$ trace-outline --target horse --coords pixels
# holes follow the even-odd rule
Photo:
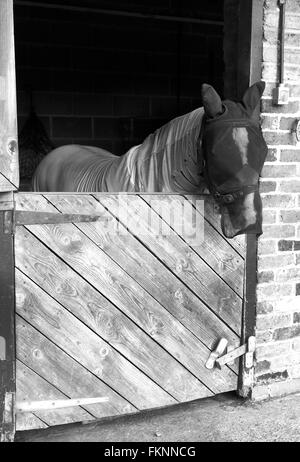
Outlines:
[[[39,164],[33,176],[33,190],[41,192],[151,192],[201,194],[208,189],[220,207],[222,232],[228,239],[240,234],[262,234],[262,204],[259,192],[259,178],[267,153],[267,146],[264,140],[256,111],[266,84],[261,80],[246,90],[241,101],[222,100],[214,88],[206,83],[201,86],[203,106],[189,113],[174,119],[148,136],[142,144],[133,147],[122,156],[117,156],[103,149],[89,146],[69,145],[60,147],[50,152]]]

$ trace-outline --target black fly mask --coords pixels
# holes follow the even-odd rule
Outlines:
[[[239,234],[262,234],[262,204],[258,188],[259,177],[267,154],[267,147],[262,134],[259,122],[253,115],[255,109],[260,101],[265,86],[264,82],[258,82],[247,90],[241,102],[235,102],[227,100],[222,102],[219,96],[211,86],[204,84],[202,88],[202,95],[205,114],[205,121],[203,125],[202,140],[202,154],[204,158],[204,173],[207,185],[212,195],[220,206],[222,229],[225,236],[231,238]]]

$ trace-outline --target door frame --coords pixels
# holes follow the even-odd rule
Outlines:
[[[16,381],[15,368],[16,360],[15,337],[15,301],[14,268],[14,253],[13,228],[7,228],[14,207],[13,198],[14,186],[7,192],[0,192],[0,317],[0,341],[6,345],[5,352],[0,343],[0,441],[13,441],[15,432],[14,406]],[[262,35],[263,13],[263,0],[237,0],[240,11],[238,29],[238,60],[237,64],[238,86],[238,92],[239,96],[254,82],[261,79],[262,59]],[[253,235],[248,235],[245,268],[243,313],[242,318],[242,334],[241,343],[245,343],[249,337],[255,335],[256,309],[257,237]],[[239,383],[237,392],[241,397],[250,398],[254,384],[254,369],[246,369],[243,356],[240,365]],[[5,6],[13,13],[13,0],[5,0]],[[5,24],[0,14],[1,23],[0,28],[5,28]],[[10,85],[16,85],[12,81]]]
[[[263,0],[238,0],[239,5],[238,42],[237,79],[237,94],[240,99],[248,87],[261,79],[262,73],[263,26]],[[256,324],[256,304],[257,300],[256,296],[257,278],[257,248],[258,236],[249,234],[246,238],[246,254],[245,267],[244,290],[244,298],[242,320],[241,344],[246,343],[249,337],[255,336]],[[254,367],[247,369],[245,363],[245,355],[240,358],[240,367],[238,387],[238,394],[244,398],[252,398],[252,392],[255,382]],[[259,118],[260,114],[260,108],[256,107],[256,117]]]

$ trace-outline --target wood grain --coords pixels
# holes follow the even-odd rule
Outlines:
[[[197,234],[192,240],[187,242],[190,246],[241,298],[243,295],[244,262],[242,258],[214,228],[203,217],[197,209],[197,203],[200,209],[200,202],[195,197],[190,201],[181,196],[177,196],[167,195],[159,200],[154,196],[148,195],[143,198],[151,208],[164,218],[169,226],[173,225],[170,210],[179,218],[181,216],[185,219],[180,230],[182,239],[186,240],[185,234],[192,237],[195,232],[199,234],[199,243],[197,243]],[[195,204],[195,211],[193,216],[189,213],[183,214],[184,207],[188,204]],[[193,219],[197,222],[202,223],[204,229],[196,230]]]
[[[184,283],[221,319],[233,330],[240,336],[241,325],[242,299],[226,284],[222,280],[197,254],[190,249],[187,245],[172,229],[168,228],[158,235],[155,233],[154,224],[157,220],[157,214],[146,204],[144,200],[136,196],[119,197],[117,196],[103,197],[100,195],[96,195],[98,201],[119,218],[121,222],[126,223],[130,232],[137,236],[150,251],[155,255]]]
[[[17,189],[19,182],[18,155],[17,142],[17,119],[16,96],[15,62],[14,49],[14,36],[13,13],[13,0],[1,0],[0,5],[0,15],[1,19],[0,36],[0,131],[0,147],[1,151],[0,160],[0,191],[11,191]]]
[[[57,399],[66,399],[67,397],[48,382],[39,376],[33,371],[19,361],[16,362],[17,385],[17,401],[27,401],[32,399],[36,400]],[[57,425],[85,421],[91,421],[95,420],[91,415],[80,407],[76,407],[74,408],[69,408],[45,411],[36,411],[34,414],[40,419],[48,425]],[[19,414],[17,414],[17,426],[19,427],[18,422]]]
[[[243,259],[245,259],[246,251],[246,245],[245,236],[243,235],[236,236],[235,238],[229,239],[225,238],[222,231],[221,226],[221,218],[218,206],[214,200],[211,196],[199,196],[199,199],[204,199],[204,215],[205,219],[209,222],[228,243],[232,247],[241,255]],[[193,202],[197,209],[197,203],[194,198],[198,196],[188,195],[184,195],[189,201]],[[202,213],[202,209],[198,209],[200,213]]]
[[[212,350],[218,338],[226,337],[231,345],[239,346],[239,337],[230,329],[210,310],[162,263],[137,239],[127,232],[123,226],[119,233],[115,231],[118,224],[116,220],[107,227],[97,224],[77,224],[78,228],[82,231],[144,288],[167,310]],[[110,216],[109,212],[105,210],[101,204],[92,197],[87,195],[76,195],[76,197],[51,196],[47,198],[60,210],[66,212],[85,210],[86,213],[105,213]]]
[[[208,372],[204,365],[210,350],[198,340],[175,319],[152,297],[105,254],[73,225],[30,226],[31,231],[43,242],[78,272],[84,275],[85,279],[116,305],[137,324],[206,385],[213,392],[235,389],[236,385],[236,375],[228,369],[221,372],[217,370]]]
[[[186,401],[209,395],[209,390],[205,387],[179,363],[160,347],[109,301],[55,255],[23,227],[18,227],[15,240],[16,246],[16,266],[68,310],[123,355],[179,401]]]
[[[17,316],[16,321],[17,351],[17,358],[40,376],[52,384],[65,395],[71,398],[75,398],[99,396],[107,396],[110,402],[86,406],[86,410],[95,417],[99,418],[127,413],[132,413],[138,411],[131,404],[115,392],[108,386],[74,360],[38,331],[31,326],[23,319]]]
[[[43,429],[48,428],[48,425],[33,414],[31,413],[18,413],[16,417],[16,430],[19,431],[24,431],[34,429]]]
[[[156,407],[159,402],[161,406],[174,403],[176,401],[143,374],[139,370],[75,317],[43,291],[22,273],[16,269],[16,305],[17,313],[50,339],[60,348],[118,393],[139,409]]]

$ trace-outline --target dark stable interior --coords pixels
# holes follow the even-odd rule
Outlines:
[[[140,143],[146,136],[169,120],[201,106],[200,89],[202,83],[210,83],[222,96],[224,75],[223,50],[223,0],[138,0],[132,1],[110,0],[69,0],[62,2],[57,0],[35,1],[39,5],[48,4],[48,8],[28,6],[24,0],[14,2],[18,119],[21,190],[30,190],[30,181],[34,170],[41,157],[55,147],[74,143],[101,147],[120,156],[132,146]],[[69,9],[49,8],[49,3],[66,7],[73,6]]]

